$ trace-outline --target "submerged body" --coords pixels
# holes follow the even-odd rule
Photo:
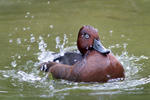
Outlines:
[[[44,63],[41,65],[41,70],[52,73],[52,76],[57,79],[63,79],[71,81],[82,82],[106,82],[112,79],[117,79],[115,78],[123,79],[125,78],[123,66],[121,64],[110,52],[110,51],[105,48],[101,43],[99,38],[97,29],[94,28],[90,26],[83,26],[79,31],[77,42],[77,44],[78,48],[81,53],[82,54],[78,57],[81,59],[77,59],[77,62],[73,63],[63,64],[54,62],[50,62]],[[64,58],[67,57],[67,61],[71,60],[72,60],[77,57],[74,57],[76,56],[71,54],[72,56],[64,56]],[[64,60],[61,61],[66,61],[66,59]],[[63,59],[61,57],[59,58]]]

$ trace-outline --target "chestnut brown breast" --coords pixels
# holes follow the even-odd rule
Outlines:
[[[109,79],[124,78],[124,70],[122,65],[118,62],[116,58],[114,58],[112,54],[104,55],[103,55],[96,51],[91,51],[88,55],[87,57],[86,57],[80,62],[75,65],[74,66],[72,72],[73,75],[76,75],[77,79],[76,81],[91,82],[107,82]]]

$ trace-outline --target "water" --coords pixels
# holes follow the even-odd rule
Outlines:
[[[90,100],[124,100],[128,99],[145,100],[150,98],[149,94],[150,92],[150,77],[149,70],[150,72],[149,63],[150,52],[149,41],[150,25],[149,0],[86,0],[82,1],[78,0],[12,0],[0,0],[0,49],[0,56],[1,54],[0,63],[0,99],[3,100],[14,99],[12,100],[21,99],[36,99],[73,100],[79,99],[81,100],[85,99]],[[82,25],[91,25],[97,28],[101,39],[105,47],[109,48],[117,58],[124,66],[125,70],[126,79],[120,82],[96,83],[92,84],[88,83],[82,83],[70,82],[63,80],[55,80],[48,74],[39,71],[38,66],[41,62],[50,61],[68,51],[74,51],[78,52],[76,45],[77,33]]]

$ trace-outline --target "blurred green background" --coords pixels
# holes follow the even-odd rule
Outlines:
[[[82,99],[91,100],[142,100],[149,100],[150,87],[149,82],[150,81],[149,74],[150,68],[148,59],[150,55],[150,45],[149,47],[150,39],[150,0],[0,0],[0,70],[0,96],[1,100],[10,99],[16,100],[25,99],[46,99],[75,100],[77,99],[84,100]],[[41,80],[37,78],[43,78],[45,74],[41,75],[37,68],[35,64],[39,62],[38,56],[39,57],[38,53],[41,52],[39,46],[41,39],[45,42],[47,51],[59,52],[59,48],[56,48],[57,43],[56,38],[60,38],[60,43],[61,45],[66,34],[68,43],[65,44],[65,48],[76,45],[77,36],[79,29],[84,25],[91,25],[98,29],[100,37],[105,47],[109,47],[116,56],[121,57],[120,60],[126,66],[127,72],[126,74],[128,74],[128,68],[133,71],[128,76],[127,81],[123,82],[106,84],[108,83],[94,84],[83,84],[58,81],[57,80],[53,82],[48,80],[41,81]],[[115,87],[118,86],[119,88],[110,89],[110,87]],[[126,56],[120,56],[124,53],[126,53]],[[128,86],[122,88],[123,84]],[[98,89],[90,88],[92,87],[97,87]],[[133,69],[137,66],[137,70]],[[125,63],[127,59],[129,61]],[[132,74],[135,72],[137,74]],[[51,90],[52,86],[54,88]],[[104,86],[106,88],[103,90]]]

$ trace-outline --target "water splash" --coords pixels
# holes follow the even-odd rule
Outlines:
[[[142,60],[146,60],[149,59],[149,58],[143,55],[139,57],[138,56],[130,55],[128,53],[126,47],[127,49],[127,45],[125,42],[123,45],[117,44],[110,46],[109,49],[117,48],[118,49],[123,48],[123,50],[121,54],[114,54],[117,58],[123,65],[125,70],[126,79],[123,81],[110,82],[102,84],[97,83],[93,84],[88,84],[88,85],[85,83],[81,83],[69,82],[64,80],[59,83],[63,85],[66,84],[70,86],[63,88],[56,88],[53,90],[53,94],[54,93],[65,91],[78,89],[83,90],[87,90],[110,91],[108,92],[118,89],[120,93],[121,92],[120,89],[123,90],[131,89],[132,88],[134,90],[139,88],[136,88],[136,86],[138,86],[149,83],[150,81],[150,76],[149,76],[146,78],[136,78],[138,77],[138,73],[141,69],[143,64],[138,62]],[[60,47],[60,40],[58,36],[56,39],[57,45],[59,48],[61,53],[62,51],[66,49],[64,48],[65,42]],[[107,92],[101,92],[104,93],[109,93]],[[119,92],[114,91],[117,93]]]
[[[68,39],[65,33],[64,36],[63,42],[64,43],[60,44],[60,37],[58,35],[56,38],[56,48],[58,48],[60,52],[60,55],[63,56],[65,51],[64,50],[65,43],[66,45],[68,43]]]
[[[31,82],[40,81],[42,79],[38,76],[37,76],[33,73],[31,73],[29,74],[23,71],[18,71],[17,73],[18,77],[20,80],[18,81],[26,81]]]
[[[39,49],[41,52],[45,52],[47,50],[45,50],[47,47],[47,45],[44,41],[42,36],[39,36],[39,41],[40,39],[39,45]]]
[[[12,61],[11,64],[12,67],[16,67],[17,66],[16,61]]]
[[[30,41],[32,43],[36,41],[34,36],[32,35],[34,34],[29,35],[31,36]]]
[[[115,55],[122,64],[123,66],[124,64],[124,68],[126,73],[125,72],[126,79],[129,79],[134,77],[134,75],[140,71],[143,64],[141,62],[139,65],[138,61],[145,59],[146,60],[149,58],[147,57],[143,55],[142,55],[139,57],[133,55],[129,55],[126,48],[127,48],[127,44],[125,42],[122,46],[120,45],[116,45],[117,48],[123,48],[123,50],[121,54],[122,55],[116,54]]]
[[[46,50],[47,46],[47,45],[44,41],[42,36],[39,36],[39,40],[40,40],[39,44],[39,48],[40,52],[38,54],[38,59],[40,62],[40,63],[49,61],[53,61],[53,59],[58,57],[59,56],[63,56],[65,52],[70,51],[76,50],[78,48],[75,46],[66,47],[64,46],[68,43],[68,39],[65,33],[64,35],[63,42],[61,45],[61,40],[59,36],[57,36],[55,40],[56,40],[56,49],[59,49],[59,53],[55,53],[52,51]],[[79,52],[78,50],[77,52]]]
[[[53,53],[52,51],[48,51],[46,50],[47,46],[47,45],[44,41],[42,36],[39,36],[39,40],[40,40],[39,44],[39,48],[40,52],[38,54],[38,59],[40,62],[40,63],[49,61],[53,61],[54,58]]]
[[[95,84],[81,83],[71,82],[64,80],[56,80],[56,81],[50,78],[48,81],[49,74],[43,72],[41,76],[41,74],[37,67],[40,63],[48,61],[53,61],[53,59],[59,56],[64,54],[65,52],[73,50],[77,50],[77,48],[75,45],[68,47],[66,47],[67,42],[68,44],[68,39],[66,35],[64,35],[63,42],[60,37],[56,37],[56,49],[59,49],[59,53],[54,53],[53,51],[47,50],[47,44],[44,40],[42,36],[39,36],[39,40],[35,40],[35,37],[33,40],[33,34],[31,34],[30,42],[34,41],[34,42],[38,41],[38,47],[39,51],[37,54],[39,62],[27,61],[25,65],[21,65],[17,64],[17,60],[21,59],[21,55],[15,55],[12,60],[11,65],[14,69],[8,70],[0,70],[0,73],[4,79],[11,78],[11,79],[22,83],[27,82],[27,83],[31,83],[32,86],[39,89],[43,88],[47,92],[44,94],[40,95],[40,97],[46,97],[53,96],[57,93],[67,92],[66,91],[79,89],[80,90],[93,90],[96,92],[94,93],[89,94],[91,95],[112,93],[119,93],[123,91],[129,90],[130,91],[139,89],[139,90],[144,88],[140,88],[136,87],[141,85],[150,83],[150,76],[145,77],[143,78],[139,77],[138,73],[141,71],[143,63],[138,63],[142,60],[145,60],[150,59],[142,54],[140,57],[132,55],[129,54],[126,48],[127,48],[127,44],[125,43],[121,45],[119,44],[112,45],[108,48],[112,50],[115,49],[123,49],[121,53],[122,54],[114,54],[117,58],[123,65],[125,70],[126,79],[124,81],[103,83],[93,83]],[[13,86],[17,86],[15,84],[15,82]]]

